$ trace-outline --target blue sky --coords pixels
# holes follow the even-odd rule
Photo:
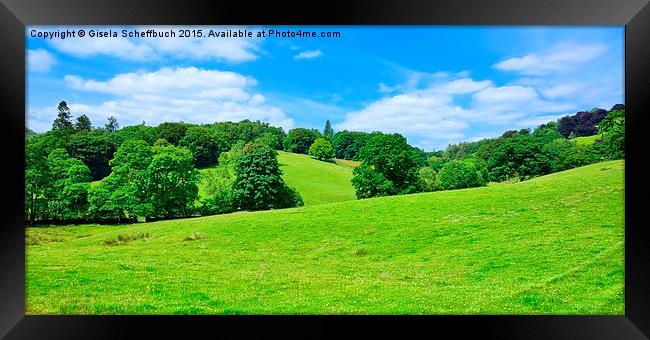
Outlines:
[[[208,124],[217,121],[261,120],[288,129],[295,127],[322,128],[328,118],[336,130],[397,132],[405,135],[410,143],[427,150],[443,148],[450,143],[497,136],[509,129],[531,128],[564,115],[599,107],[607,109],[624,100],[624,27],[470,26],[385,26],[193,27],[204,30],[246,29],[253,32],[271,30],[341,31],[341,38],[121,38],[89,38],[45,39],[31,36],[31,30],[55,32],[59,30],[112,30],[121,34],[122,29],[167,31],[181,27],[75,27],[33,26],[27,28],[27,126],[38,132],[50,130],[60,100],[67,100],[74,118],[85,113],[96,126],[104,125],[108,116],[115,115],[121,126],[145,123],[154,126],[166,120]]]

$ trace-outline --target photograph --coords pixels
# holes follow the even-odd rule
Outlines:
[[[360,25],[239,25],[25,25],[25,128],[24,145],[25,315],[626,315],[625,212],[626,29],[624,25]]]

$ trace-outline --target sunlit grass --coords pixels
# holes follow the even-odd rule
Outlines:
[[[615,161],[595,164],[518,183],[459,190],[339,202],[264,212],[242,212],[224,215],[119,226],[90,225],[27,229],[26,314],[624,314],[624,208],[623,161]],[[106,246],[101,243],[125,235],[144,235],[148,238],[130,241],[118,246]],[[288,155],[281,155],[280,162],[286,164]]]

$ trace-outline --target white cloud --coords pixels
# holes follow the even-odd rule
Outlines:
[[[528,102],[536,100],[538,96],[535,90],[529,87],[517,86],[503,86],[501,87],[492,87],[486,88],[474,94],[473,98],[478,104],[507,105],[518,104],[522,102]]]
[[[544,88],[540,91],[542,95],[548,98],[554,98],[565,97],[573,94],[579,91],[585,87],[578,84],[559,84],[554,86]]]
[[[493,65],[494,68],[504,71],[512,71],[527,75],[540,75],[558,72],[570,71],[574,69],[576,65],[587,62],[603,54],[606,50],[606,46],[602,44],[579,45],[575,44],[563,43],[557,45],[549,51],[541,54],[532,53],[519,57],[515,57],[503,60]]]
[[[87,114],[95,124],[103,123],[108,116],[115,115],[122,125],[140,124],[143,120],[153,126],[165,121],[182,121],[196,123],[207,123],[219,121],[261,120],[286,129],[293,127],[294,121],[280,109],[266,103],[265,96],[253,92],[251,88],[256,85],[255,79],[236,73],[216,70],[208,70],[192,67],[180,68],[163,68],[157,71],[119,74],[105,81],[88,80],[77,76],[65,76],[66,85],[75,90],[113,95],[113,99],[96,104],[70,102],[71,111],[74,115]],[[29,118],[35,120],[34,126],[49,126],[56,112],[54,104],[45,116],[43,107],[30,110]]]
[[[323,55],[322,51],[320,50],[310,50],[308,51],[304,51],[294,56],[294,59],[298,60],[303,59],[311,59],[319,57]]]
[[[435,92],[450,94],[463,94],[475,92],[486,88],[492,86],[492,81],[488,80],[477,82],[471,79],[467,78],[462,78],[445,83],[439,86],[434,89]]]
[[[400,91],[367,104],[362,109],[350,112],[346,116],[343,122],[334,127],[339,130],[347,130],[397,132],[406,136],[410,142],[422,148],[441,147],[449,143],[472,139],[477,136],[466,136],[466,132],[472,127],[481,126],[492,126],[491,130],[495,130],[496,126],[501,126],[505,129],[521,125],[527,127],[529,123],[546,122],[557,118],[549,119],[549,113],[566,112],[575,106],[571,103],[547,101],[541,98],[533,87],[518,85],[495,86],[491,80],[476,81],[470,78],[456,79],[446,77],[424,88],[412,89],[407,86],[390,87],[391,91]],[[469,101],[460,98],[468,94],[472,95]]]
[[[104,38],[92,38],[87,35],[83,38],[77,37],[62,39],[53,39],[48,41],[54,48],[63,53],[82,58],[94,56],[108,56],[131,61],[143,61],[156,60],[164,58],[198,60],[215,60],[230,63],[240,63],[257,59],[260,52],[260,44],[263,39],[257,38],[231,38],[203,37],[199,38],[187,37],[182,38],[178,36],[171,38],[126,38],[121,36],[121,31],[118,31],[118,37]],[[178,32],[178,27],[168,26],[152,26],[150,27],[133,27],[132,29],[142,32],[152,29],[157,31],[164,32],[171,30]],[[224,31],[224,27],[182,27],[186,29],[202,29],[204,35],[211,29],[218,31]],[[89,27],[88,30],[107,30],[110,28],[96,27]],[[228,29],[237,29],[228,26]],[[48,29],[40,29],[44,32]]]
[[[48,72],[52,66],[56,64],[56,60],[51,53],[44,49],[37,49],[33,50],[27,50],[27,70],[37,72]]]

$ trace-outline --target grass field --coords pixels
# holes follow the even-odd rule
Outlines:
[[[595,164],[514,184],[495,184],[488,187],[330,203],[283,210],[236,213],[225,215],[119,226],[76,226],[27,229],[26,314],[451,314],[624,314],[624,162],[616,161]],[[286,168],[287,179],[300,176]],[[291,155],[281,155],[282,164]]]
[[[579,145],[585,145],[592,144],[598,139],[602,137],[603,136],[596,134],[598,135],[587,136],[579,137],[575,138],[576,144]]]
[[[288,185],[295,188],[301,195],[306,206],[327,203],[351,200],[356,200],[355,192],[351,182],[353,167],[347,163],[343,165],[316,160],[307,155],[278,151],[278,161],[283,172],[283,178]]]
[[[314,159],[307,155],[278,151],[278,161],[283,172],[283,178],[288,185],[296,189],[302,196],[305,206],[343,201],[353,200],[357,199],[351,181],[353,168],[360,162],[341,160],[337,160],[336,163],[325,162]],[[207,195],[203,185],[199,182],[199,196],[203,197]],[[209,171],[210,168],[206,168],[199,171]]]

